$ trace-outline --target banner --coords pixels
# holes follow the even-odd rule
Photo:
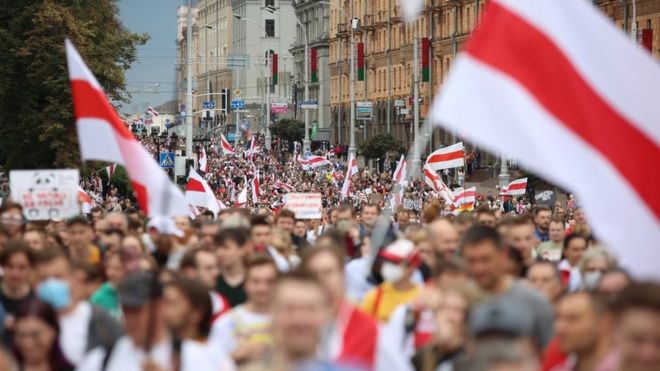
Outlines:
[[[23,207],[25,217],[29,220],[47,220],[55,218],[69,218],[80,214],[80,205],[78,197],[79,181],[79,171],[75,169],[62,169],[60,170],[15,170],[10,172],[10,188],[12,200]]]
[[[274,98],[271,102],[271,112],[274,113],[287,113],[288,111],[288,104],[285,100],[281,101],[279,101],[275,99]]]
[[[295,213],[296,219],[322,219],[322,195],[319,193],[289,193],[285,195],[283,200],[285,208],[291,210]]]

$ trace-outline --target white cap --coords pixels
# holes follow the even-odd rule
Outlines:
[[[184,232],[177,227],[173,219],[169,217],[165,216],[155,216],[150,219],[147,225],[147,230],[154,228],[161,234],[166,235],[172,235],[180,238],[184,236]]]
[[[381,253],[380,252],[381,257],[388,261],[395,263],[407,262],[411,265],[417,265],[419,262],[419,253],[413,242],[406,239],[398,239],[383,249]]]

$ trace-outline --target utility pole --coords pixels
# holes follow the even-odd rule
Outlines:
[[[266,99],[267,103],[266,122],[266,132],[265,141],[266,149],[269,150],[271,149],[272,139],[270,130],[269,126],[271,119],[271,98],[270,98],[272,82],[272,51],[268,50],[267,56],[266,67]]]
[[[342,96],[342,68],[344,60],[343,59],[342,49],[343,39],[338,42],[339,53],[338,64],[338,74],[339,78],[338,85],[338,96],[337,127],[337,144],[341,144],[341,132],[342,110],[343,101]]]
[[[356,158],[355,133],[355,122],[356,118],[355,105],[355,53],[354,34],[354,30],[357,26],[358,20],[352,17],[351,21],[350,40],[350,114],[350,141],[348,154],[350,159],[351,153],[355,159]],[[351,13],[354,17],[354,4],[352,0],[351,5]]]
[[[412,174],[418,175],[421,168],[420,149],[418,145],[419,139],[419,120],[420,116],[419,107],[419,39],[416,34],[413,40],[413,52],[414,56],[413,67],[413,87],[414,91],[413,95],[414,103],[414,120],[413,124],[414,128],[414,142],[413,149],[414,147],[412,165],[413,170]],[[416,28],[415,26],[415,33],[417,33]]]
[[[636,10],[636,0],[632,0],[632,10],[631,31],[631,38],[633,42],[633,43],[637,44],[637,22],[636,15],[637,17]]]
[[[186,156],[188,160],[193,158],[192,152],[193,144],[192,140],[193,134],[193,104],[192,81],[192,68],[193,64],[192,55],[192,9],[191,0],[188,0],[187,27],[186,32],[187,54],[187,82],[186,105]]]

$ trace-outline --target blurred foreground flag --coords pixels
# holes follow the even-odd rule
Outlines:
[[[66,50],[71,88],[81,155],[83,160],[96,160],[110,162],[125,166],[140,208],[149,216],[163,215],[172,216],[176,215],[187,216],[189,212],[183,193],[172,183],[167,175],[144,147],[131,134],[105,96],[100,85],[86,65],[77,51],[70,41],[66,40]]]
[[[660,174],[657,170],[660,159],[660,106],[656,89],[660,84],[660,66],[646,52],[634,45],[586,0],[531,1],[527,0],[495,0],[489,2],[479,28],[470,39],[431,109],[430,119],[435,124],[462,132],[485,148],[495,153],[505,153],[537,174],[575,192],[586,211],[597,238],[613,249],[624,266],[638,276],[660,278],[658,242],[660,238]]]
[[[400,0],[400,5],[403,11],[404,18],[406,22],[410,23],[415,21],[418,15],[421,11],[423,9],[425,0]]]

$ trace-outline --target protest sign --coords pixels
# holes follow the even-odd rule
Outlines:
[[[59,170],[15,170],[10,172],[10,188],[12,200],[23,207],[25,217],[29,220],[46,220],[56,218],[67,218],[80,214],[80,206],[78,198],[79,171],[74,169],[63,169]]]
[[[289,193],[284,196],[284,204],[286,209],[292,210],[295,214],[297,219],[322,219],[322,195],[319,193]]]

